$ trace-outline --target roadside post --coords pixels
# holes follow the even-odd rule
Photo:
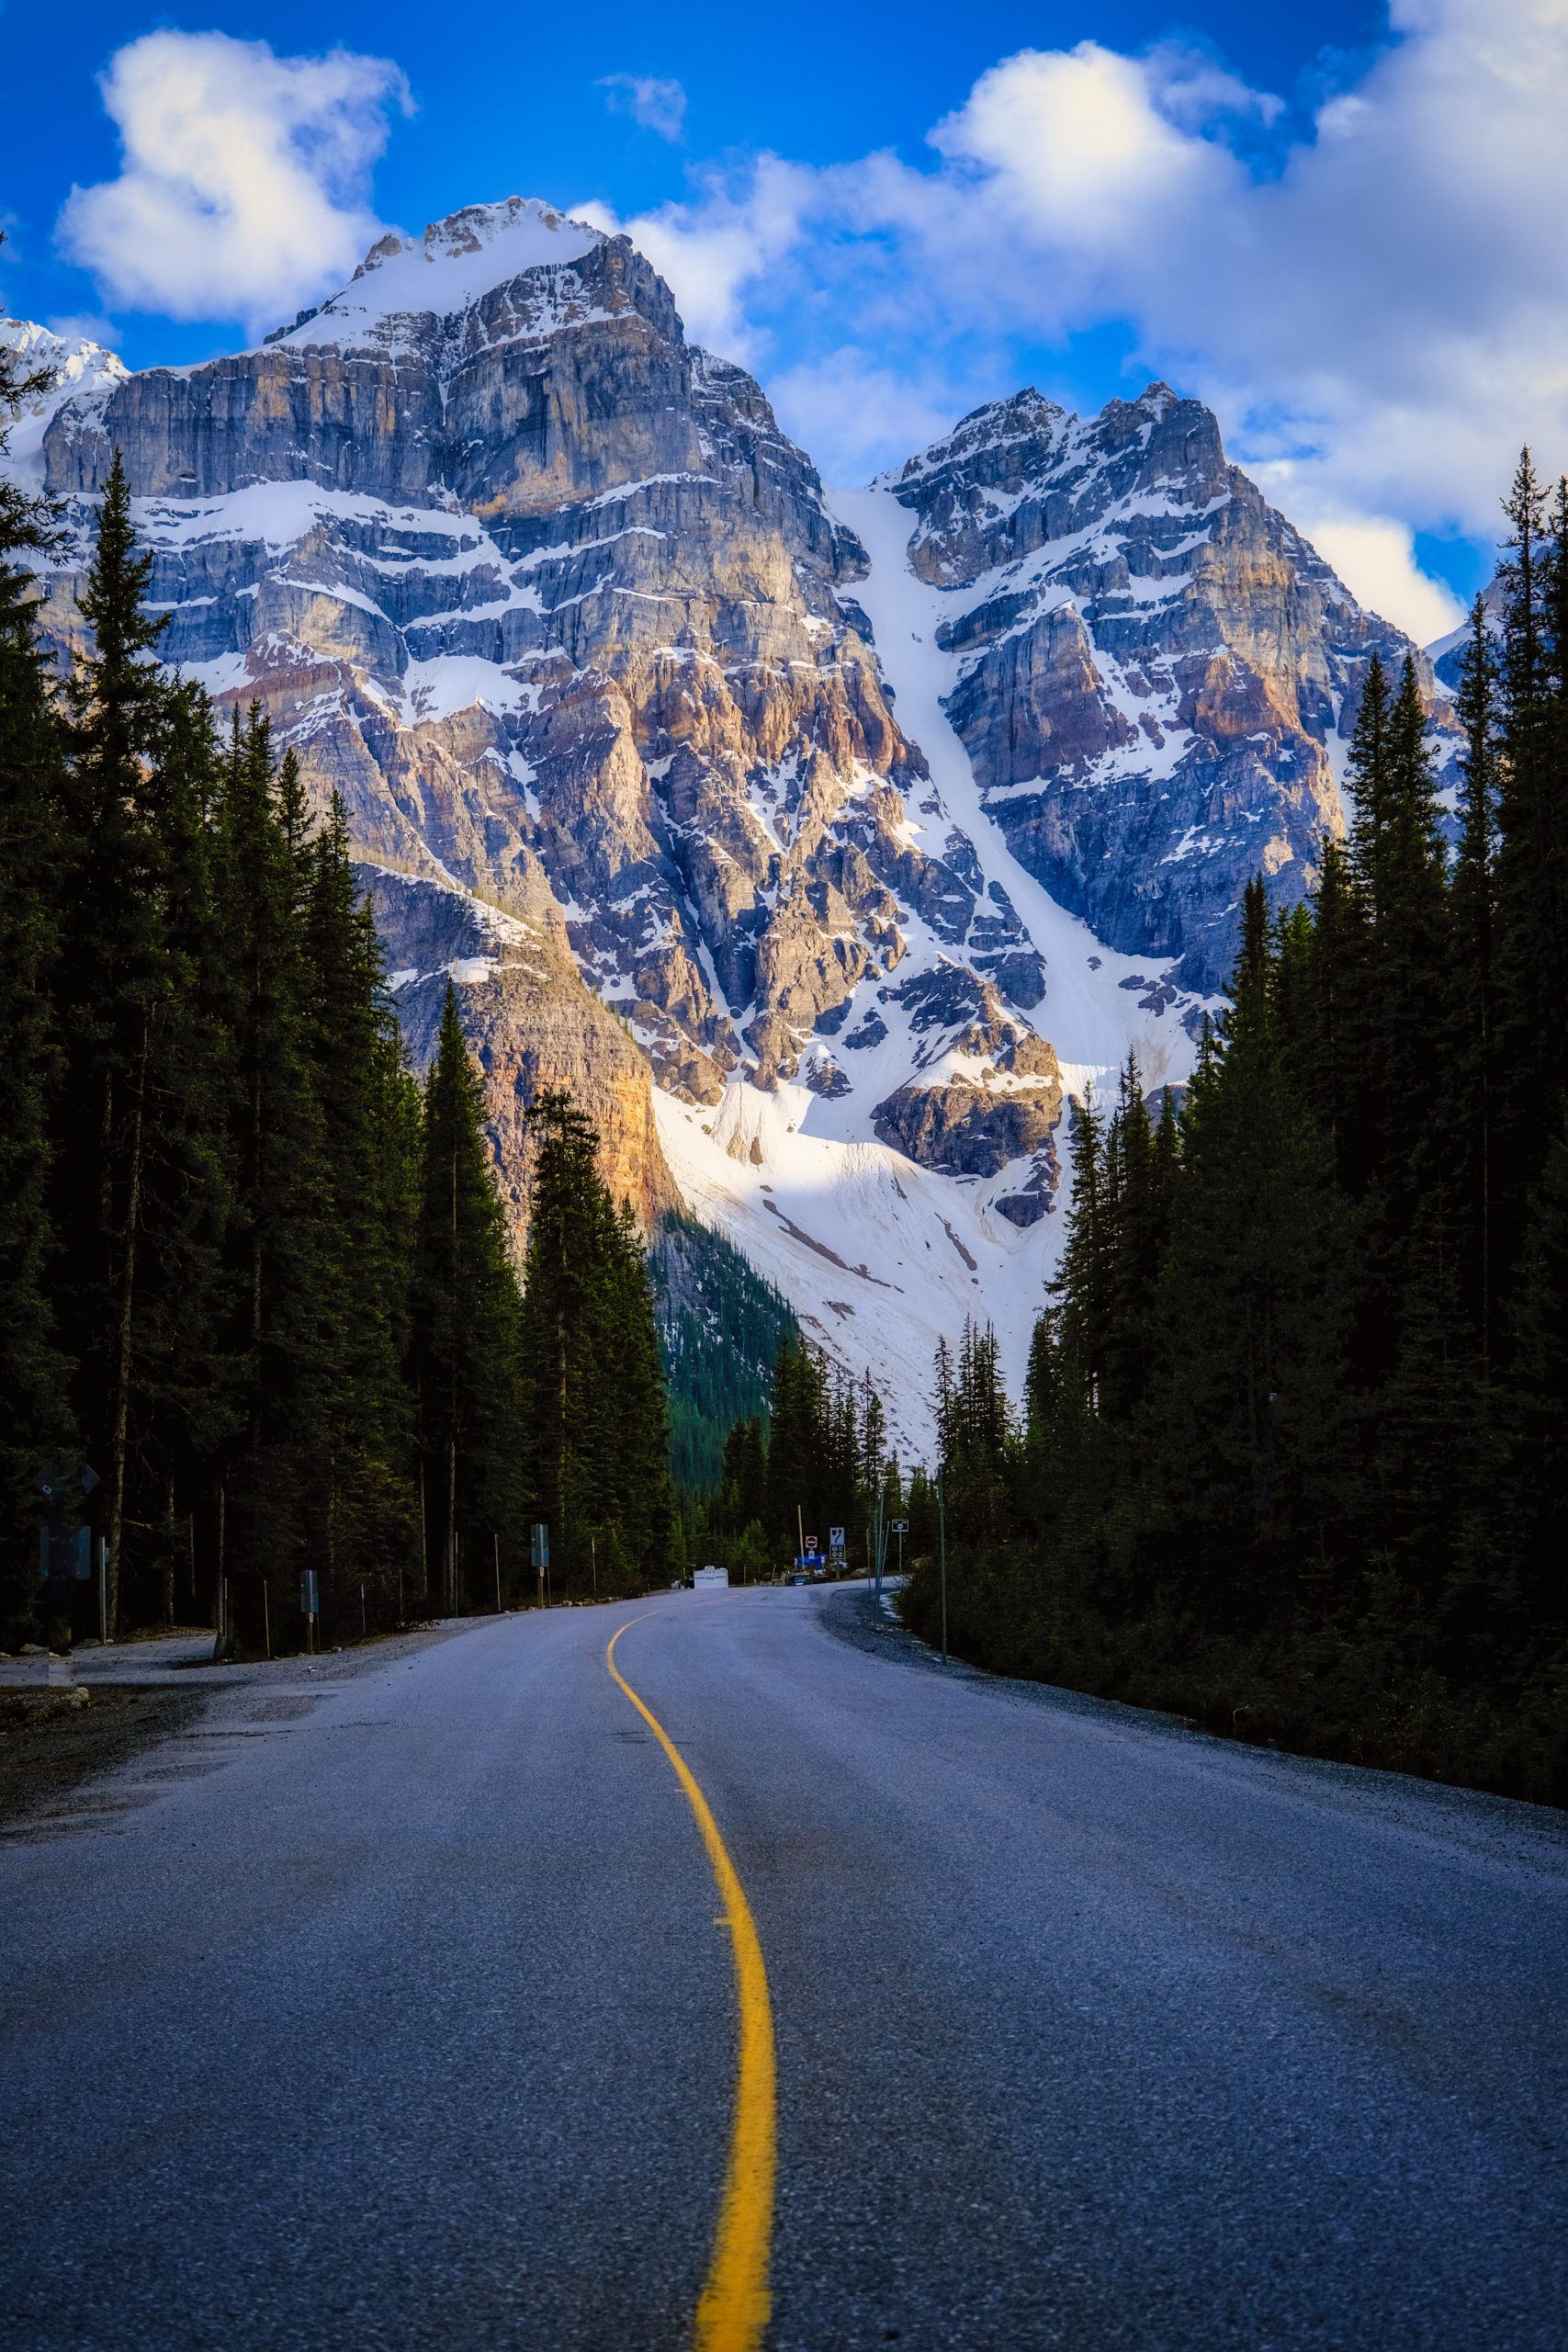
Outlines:
[[[64,1458],[42,1471],[33,1483],[47,1508],[47,1520],[39,1533],[39,1574],[44,1582],[44,1649],[71,1651],[73,1584],[91,1580],[93,1570],[93,1537],[87,1527],[77,1523],[81,1501],[99,1485],[97,1475],[84,1459]]]
[[[882,1593],[886,1544],[889,1529],[884,1521],[882,1494],[879,1488],[874,1521],[874,1625],[879,1631],[882,1624]]]
[[[846,1529],[842,1526],[830,1526],[829,1541],[829,1565],[834,1574],[843,1574],[847,1565]]]
[[[499,1533],[496,1530],[492,1535],[494,1554],[496,1604],[497,1614],[502,1613],[502,1604],[499,1557]]]
[[[908,1520],[899,1519],[891,1522],[891,1531],[898,1537],[898,1566],[897,1572],[901,1580],[903,1575],[903,1542],[908,1530]]]
[[[108,1544],[107,1536],[100,1536],[97,1541],[99,1637],[101,1645],[107,1645],[107,1575]]]
[[[316,1645],[316,1633],[319,1606],[318,1575],[316,1569],[307,1569],[300,1572],[300,1608],[307,1620],[307,1654],[312,1654]]]
[[[546,1575],[549,1563],[548,1523],[536,1521],[531,1528],[530,1549],[531,1564],[536,1573],[538,1584],[538,1606],[543,1607],[546,1603]]]

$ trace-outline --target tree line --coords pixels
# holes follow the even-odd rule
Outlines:
[[[1227,1009],[1205,1038],[1185,1103],[1151,1105],[1130,1059],[1114,1100],[1076,1113],[1071,1216],[1060,1276],[1034,1335],[1021,1419],[1009,1407],[988,1334],[974,1331],[937,1372],[953,1640],[984,1663],[1189,1714],[1227,1733],[1568,1802],[1568,484],[1549,499],[1526,454],[1512,487],[1499,627],[1475,602],[1456,706],[1462,734],[1456,846],[1446,846],[1415,664],[1393,681],[1374,660],[1365,681],[1349,764],[1354,815],[1347,842],[1325,840],[1315,899],[1271,915],[1260,881],[1247,890]],[[921,1562],[908,1605],[917,1626],[933,1631],[939,1605],[935,1560]]]
[[[865,1572],[876,1528],[902,1517],[934,1541],[935,1506],[926,1472],[919,1466],[907,1479],[888,1438],[885,1408],[868,1375],[858,1382],[806,1340],[793,1320],[778,1340],[764,1409],[737,1418],[725,1442],[719,1477],[696,1510],[692,1544],[739,1578],[755,1578],[790,1568],[804,1545],[827,1549],[832,1528],[842,1527],[848,1569]]]
[[[338,1643],[427,1613],[536,1595],[527,1530],[549,1524],[553,1598],[664,1579],[672,1529],[663,1376],[641,1239],[598,1175],[592,1126],[561,1094],[534,1104],[533,1224],[522,1281],[511,1258],[484,1126],[481,1088],[448,986],[438,1050],[423,1088],[410,1073],[339,800],[314,820],[292,754],[277,759],[259,707],[221,729],[202,688],[164,670],[123,470],[115,459],[80,606],[85,649],[61,682],[38,639],[36,567],[59,541],[51,506],[0,481],[0,1623],[12,1644],[40,1625],[40,1478],[92,1466],[91,1539],[106,1545],[108,1626],[213,1621],[227,1649],[299,1646],[300,1572],[317,1572],[321,1638]],[[46,384],[0,350],[0,423]],[[76,1592],[77,1631],[96,1630],[96,1593]]]

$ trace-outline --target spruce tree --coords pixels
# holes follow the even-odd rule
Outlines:
[[[1201,1058],[1183,1120],[1182,1170],[1176,1218],[1156,1301],[1157,1392],[1151,1407],[1149,1434],[1159,1556],[1214,1626],[1254,1623],[1280,1600],[1303,1553],[1342,1533],[1343,1501],[1336,1456],[1343,1442],[1344,1327],[1343,1236],[1325,1141],[1301,1102],[1276,1031],[1268,906],[1261,881],[1247,889],[1237,967],[1216,1051]]]
[[[352,873],[344,807],[335,795],[327,819],[310,844],[304,932],[309,969],[306,1027],[321,1138],[321,1182],[313,1212],[320,1229],[310,1380],[315,1464],[314,1518],[324,1530],[328,1586],[322,1614],[367,1623],[372,1609],[381,1625],[396,1620],[398,1594],[412,1577],[417,1552],[403,1359],[407,1347],[412,1231],[409,1209],[415,1152],[400,1036],[383,983],[383,957],[369,910]],[[289,754],[279,780],[282,803],[289,807],[297,788]],[[363,1587],[366,1607],[352,1605]]]
[[[0,471],[0,876],[4,876],[5,908],[0,928],[0,1639],[27,1623],[37,1587],[38,1476],[47,1463],[72,1451],[74,1430],[67,1395],[68,1362],[56,1342],[48,1284],[57,1242],[50,1215],[48,1102],[60,1052],[53,1006],[60,943],[61,895],[68,854],[59,821],[63,792],[63,746],[34,624],[36,591],[26,564],[53,544],[52,518],[42,502],[29,499]],[[0,458],[17,409],[49,387],[46,371],[24,372],[13,349],[0,342]]]
[[[536,1306],[531,1357],[521,1359],[520,1304],[485,1132],[481,1082],[463,1039],[455,988],[448,982],[436,1055],[424,1087],[422,1186],[412,1279],[412,1359],[417,1408],[428,1600],[432,1607],[450,1613],[462,1606],[467,1572],[482,1591],[501,1541],[503,1585],[521,1574],[523,1396],[520,1380],[526,1361],[536,1473],[535,1515],[551,1521],[555,1547],[567,1555],[579,1530],[563,1525],[563,1507],[575,1501],[569,1449],[576,1406],[570,1341],[562,1348],[558,1383],[551,1312]],[[578,1278],[570,1233],[547,1195],[548,1176],[540,1173],[547,1189],[544,1223],[532,1235],[530,1272],[553,1242],[560,1249],[560,1298]]]
[[[1459,1107],[1453,1178],[1461,1292],[1483,1370],[1494,1360],[1498,1334],[1499,1296],[1495,1267],[1496,1250],[1496,1134],[1503,1074],[1498,1062],[1495,954],[1495,876],[1498,767],[1498,671],[1484,600],[1476,596],[1455,707],[1464,737],[1460,808],[1461,831],[1451,885],[1455,1054],[1452,1089]]]

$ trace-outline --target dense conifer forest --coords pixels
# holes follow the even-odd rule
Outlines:
[[[37,642],[30,564],[52,543],[51,510],[0,482],[0,1643],[98,1629],[98,1577],[40,1574],[41,1477],[64,1490],[73,1562],[104,1559],[103,1602],[110,1632],[163,1623],[214,1623],[221,1650],[289,1649],[301,1643],[300,1572],[317,1572],[320,1640],[340,1643],[427,1614],[536,1597],[527,1532],[536,1520],[551,1528],[551,1598],[667,1580],[673,1537],[665,1386],[642,1242],[599,1178],[592,1129],[565,1097],[535,1104],[534,1226],[524,1282],[511,1262],[473,1068],[449,987],[437,1056],[422,1089],[408,1069],[368,909],[355,889],[342,806],[313,821],[291,756],[277,761],[258,710],[220,730],[202,690],[164,672],[118,460],[81,608],[85,650],[59,687]],[[0,348],[0,420],[35,386]]]
[[[1113,1102],[1083,1104],[1074,1127],[1071,1227],[1060,1279],[1036,1332],[1021,1419],[1010,1410],[984,1331],[939,1379],[953,1638],[976,1660],[1131,1701],[1175,1708],[1226,1733],[1568,1802],[1568,486],[1549,501],[1526,456],[1512,486],[1500,631],[1476,601],[1458,702],[1465,739],[1456,847],[1445,850],[1415,673],[1368,676],[1349,763],[1355,818],[1348,844],[1325,841],[1315,902],[1271,918],[1260,882],[1248,890],[1230,997],[1179,1113],[1168,1095],[1155,1118],[1132,1064]],[[921,1562],[909,1605],[915,1624],[933,1631],[940,1604],[935,1560]]]
[[[1148,1097],[1131,1060],[1113,1100],[1077,1106],[1068,1238],[1059,1276],[1037,1326],[1021,1409],[1006,1396],[993,1333],[973,1324],[934,1366],[938,1466],[891,1487],[909,1524],[909,1623],[985,1665],[1185,1714],[1227,1735],[1568,1803],[1568,484],[1548,496],[1525,455],[1511,490],[1500,628],[1476,599],[1457,702],[1464,744],[1454,847],[1447,848],[1414,664],[1394,680],[1371,664],[1348,762],[1354,820],[1347,844],[1325,838],[1314,901],[1272,915],[1260,880],[1248,888],[1227,1010],[1208,1032],[1186,1101]],[[711,1523],[750,1559],[778,1560],[795,1548],[795,1506],[865,1528],[880,1482],[874,1434],[809,1350],[788,1345],[775,1367],[771,1419],[739,1419],[728,1441]]]

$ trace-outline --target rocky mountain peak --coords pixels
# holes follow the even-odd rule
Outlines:
[[[467,207],[428,226],[420,239],[390,232],[372,247],[344,289],[265,338],[267,344],[294,343],[303,347],[389,349],[409,339],[414,321],[454,319],[482,302],[485,297],[536,271],[562,269],[585,258],[608,242],[602,232],[564,215],[542,201],[512,197],[499,202]]]
[[[344,289],[257,348],[185,369],[83,369],[37,425],[38,455],[77,533],[45,611],[62,648],[111,452],[123,454],[171,660],[222,703],[260,701],[317,795],[342,794],[415,1053],[428,1052],[448,978],[484,1068],[497,1168],[520,1233],[528,1211],[523,1108],[544,1085],[570,1084],[601,1129],[609,1180],[649,1217],[676,1196],[738,1242],[853,1370],[872,1366],[911,1445],[926,1442],[908,1370],[971,1310],[996,1317],[1016,1375],[1055,1248],[1062,1103],[1136,1054],[1151,1086],[1185,1076],[1201,1002],[1228,968],[1241,888],[1261,869],[1282,898],[1308,888],[1367,660],[1404,652],[1225,457],[1213,414],[1160,383],[1084,420],[1030,389],[979,409],[873,490],[832,497],[743,368],[688,345],[669,286],[633,247],[537,202],[510,198],[379,242]]]
[[[1321,836],[1343,824],[1337,784],[1371,654],[1395,664],[1415,654],[1440,736],[1449,724],[1432,668],[1399,633],[1368,613],[1244,472],[1228,463],[1213,413],[1158,382],[1085,420],[1027,393],[979,411],[883,484],[911,517],[908,563],[935,591],[935,640],[953,659],[943,709],[965,745],[983,798],[1021,864],[1112,946],[1165,960],[1185,986],[1213,989],[1228,970],[1240,892],[1256,871],[1286,900],[1313,887]]]
[[[0,316],[0,342],[18,354],[27,373],[41,368],[52,371],[53,381],[46,391],[35,397],[10,425],[8,462],[14,476],[34,485],[44,476],[43,440],[49,425],[66,401],[85,403],[94,394],[106,397],[130,374],[118,355],[91,339],[64,337],[42,324]]]

